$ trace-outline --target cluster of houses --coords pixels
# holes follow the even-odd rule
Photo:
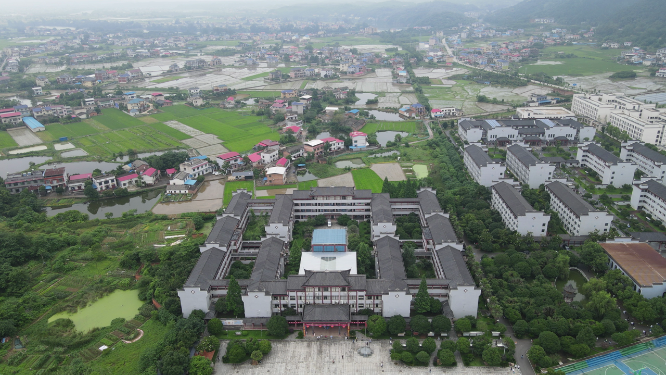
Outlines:
[[[243,180],[254,180],[254,173],[249,168],[261,169],[265,172],[264,185],[284,185],[287,181],[287,174],[291,165],[291,161],[309,154],[318,158],[329,152],[341,151],[345,149],[345,141],[332,137],[307,141],[301,144],[282,148],[278,141],[264,140],[254,146],[255,152],[244,155],[234,151],[219,155],[215,158],[219,168],[225,173],[230,173],[232,179]],[[368,147],[367,134],[359,131],[354,131],[349,134],[351,141],[350,149],[362,149]],[[298,138],[302,138],[302,127],[292,125],[283,128],[283,133],[292,134]]]
[[[6,188],[13,194],[17,194],[24,190],[37,191],[43,185],[48,193],[60,188],[70,192],[82,192],[88,182],[92,183],[92,187],[99,192],[120,188],[128,188],[144,186],[153,186],[164,177],[169,178],[167,193],[193,193],[198,187],[196,180],[199,176],[211,173],[216,168],[201,156],[192,158],[180,164],[178,170],[174,168],[161,171],[151,166],[143,160],[136,160],[123,166],[124,173],[120,175],[104,173],[95,176],[91,173],[75,174],[69,175],[64,167],[16,173],[8,173],[4,181]]]
[[[633,47],[629,50],[621,51],[621,60],[625,63],[631,65],[656,66],[666,66],[666,48],[659,49],[655,52],[647,52],[639,47]],[[658,77],[666,77],[666,68],[660,68],[660,70],[657,74]],[[615,46],[620,44],[618,43],[611,43],[608,48],[620,48]],[[626,42],[622,44],[626,47],[631,47],[631,42]]]

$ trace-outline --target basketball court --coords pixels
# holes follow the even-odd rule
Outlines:
[[[618,358],[599,365],[581,369],[567,373],[567,375],[573,374],[600,375],[666,375],[666,347],[662,347],[639,353],[622,358]]]

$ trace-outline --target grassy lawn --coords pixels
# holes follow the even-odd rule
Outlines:
[[[111,129],[121,129],[145,124],[144,122],[138,119],[126,114],[118,109],[110,108],[104,108],[102,115],[94,117],[96,121],[106,126]]]
[[[144,350],[158,343],[164,336],[168,330],[167,327],[152,319],[146,322],[140,329],[144,331],[143,337],[134,343],[128,344],[120,342],[114,346],[113,350],[109,349],[107,354],[103,354],[97,359],[90,362],[93,372],[112,375],[141,374],[139,370],[139,359]]]
[[[239,189],[246,189],[251,192],[254,192],[254,185],[253,181],[229,181],[225,183],[223,201],[223,208],[232,200],[233,192]]]
[[[352,174],[356,189],[370,189],[374,193],[381,193],[382,189],[383,183],[382,179],[372,170],[368,168],[362,169],[356,169],[352,170]]]
[[[278,91],[239,91],[236,93],[240,94],[244,94],[247,95],[251,98],[275,98],[280,97],[281,93]]]
[[[191,138],[191,137],[186,134],[181,132],[166,125],[162,123],[155,123],[148,126],[160,132],[179,140],[183,140]]]
[[[308,181],[300,182],[298,184],[298,189],[301,190],[310,190],[311,187],[317,187],[318,185],[318,180],[312,180]]]
[[[171,76],[169,77],[165,77],[161,78],[151,81],[153,83],[163,83],[172,81],[184,78],[184,76]]]
[[[1,131],[3,132],[0,132],[0,148],[4,148],[17,147],[18,145],[11,136],[10,134],[5,131]]]
[[[411,134],[419,133],[422,126],[418,125],[415,121],[407,121],[403,122],[374,122],[368,123],[360,130],[369,134],[384,130],[389,131],[402,131],[407,132]]]

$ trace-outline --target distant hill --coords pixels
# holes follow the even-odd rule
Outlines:
[[[325,21],[346,20],[350,18],[358,18],[359,22],[364,22],[371,26],[382,28],[400,28],[418,26],[431,26],[435,28],[446,28],[470,21],[460,13],[471,11],[481,11],[476,5],[468,4],[458,4],[441,1],[436,1],[420,3],[414,3],[394,1],[375,3],[348,3],[344,4],[328,3],[315,3],[295,5],[272,10],[266,15],[283,19],[298,20],[313,20]]]
[[[530,19],[539,18],[554,18],[558,24],[577,25],[584,23],[596,26],[616,15],[619,11],[631,9],[639,0],[562,0],[558,1],[552,0],[525,0],[513,6],[499,10],[486,17],[485,20],[498,26],[516,26],[529,23]],[[664,5],[664,0],[652,1]]]
[[[635,46],[651,50],[666,47],[666,24],[664,12],[664,8],[666,5],[666,0],[643,0],[632,6],[617,13],[599,26],[595,32],[597,37],[603,41],[607,40],[611,41],[622,42],[630,41]]]

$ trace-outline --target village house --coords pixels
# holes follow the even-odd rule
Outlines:
[[[116,177],[110,173],[109,175],[105,175],[93,177],[93,187],[98,191],[102,191],[110,189],[116,189],[117,185]]]
[[[224,167],[225,163],[229,163],[229,168],[233,170],[238,168],[244,165],[243,161],[243,157],[237,152],[229,152],[224,154],[216,156],[216,161],[220,168]]]
[[[92,173],[89,173],[85,174],[73,175],[69,176],[68,187],[69,191],[79,191],[84,190],[86,182],[91,180],[92,178]]]
[[[141,177],[144,183],[148,185],[153,185],[159,180],[160,176],[160,171],[152,167],[147,169],[141,174]]]
[[[282,167],[271,167],[266,170],[266,185],[284,185],[284,179],[286,172],[286,168]]]
[[[188,173],[190,179],[195,179],[199,176],[201,176],[212,172],[212,166],[205,160],[195,158],[180,164],[180,171],[184,171],[184,172]]]
[[[307,153],[312,153],[316,156],[318,156],[323,153],[325,145],[324,142],[318,139],[314,139],[306,142],[304,142],[304,151]]]
[[[328,145],[328,150],[332,152],[340,150],[344,150],[344,141],[333,137],[322,138],[321,141]]]
[[[118,183],[120,188],[127,188],[131,186],[137,185],[139,181],[139,175],[135,173],[131,173],[133,174],[129,174],[121,176],[117,178]]]
[[[356,131],[349,134],[352,141],[352,147],[364,147],[368,146],[367,139],[367,134],[359,131]]]

